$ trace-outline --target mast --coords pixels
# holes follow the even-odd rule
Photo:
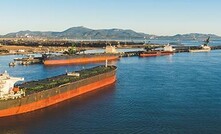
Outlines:
[[[210,41],[210,35],[204,42],[204,46],[208,46],[208,45]]]

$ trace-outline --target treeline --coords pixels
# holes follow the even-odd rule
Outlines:
[[[9,51],[8,50],[4,50],[0,49],[0,53],[9,53]]]
[[[29,41],[19,40],[13,41],[15,40],[2,40],[0,43],[4,45],[8,45],[25,46],[49,46],[66,47],[73,46],[73,45],[77,47],[104,47],[111,44],[112,45],[116,45],[114,46],[121,45],[142,45],[143,43],[128,42],[124,43],[126,42],[108,41],[110,42],[104,41],[84,41],[78,42],[62,41]]]

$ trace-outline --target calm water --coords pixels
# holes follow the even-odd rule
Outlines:
[[[103,88],[100,90],[89,93],[42,110],[18,116],[9,117],[0,119],[0,134],[48,134],[52,133],[56,134],[91,133],[123,133],[128,134],[143,133],[182,134],[191,133],[196,134],[221,133],[221,55],[221,51],[213,51],[209,53],[181,53],[169,56],[146,58],[133,57],[127,58],[123,58],[116,63],[112,63],[118,65],[118,71],[117,75],[118,79],[116,83],[108,87]],[[24,76],[27,81],[56,75],[64,73],[66,69],[71,71],[84,68],[82,66],[43,67],[43,65],[17,66],[10,69],[7,63],[17,56],[0,56],[0,71],[8,70],[9,73],[15,76]],[[84,65],[85,68],[95,66],[95,64]]]

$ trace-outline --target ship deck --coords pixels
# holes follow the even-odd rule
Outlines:
[[[77,71],[75,72],[80,74],[80,76],[70,76],[65,74],[49,78],[43,79],[42,80],[26,82],[22,84],[18,85],[21,89],[25,90],[27,95],[30,94],[38,92],[60,86],[66,84],[73,82],[75,82],[81,80],[97,75],[112,71],[113,70],[117,69],[116,68],[115,66],[106,66],[108,67],[102,66],[98,66],[93,68],[88,69],[80,70],[82,71]]]

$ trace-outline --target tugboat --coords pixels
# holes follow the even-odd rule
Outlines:
[[[19,89],[19,87],[14,87],[14,84],[19,81],[23,81],[24,79],[25,78],[10,77],[6,70],[4,73],[0,74],[0,100],[6,100],[10,99],[21,98],[24,94],[25,96],[25,92],[24,91]]]
[[[209,46],[208,46],[210,38],[209,36],[207,39],[207,40],[204,41],[204,44],[199,47],[199,49],[189,49],[189,52],[207,52],[211,51],[211,47]]]

